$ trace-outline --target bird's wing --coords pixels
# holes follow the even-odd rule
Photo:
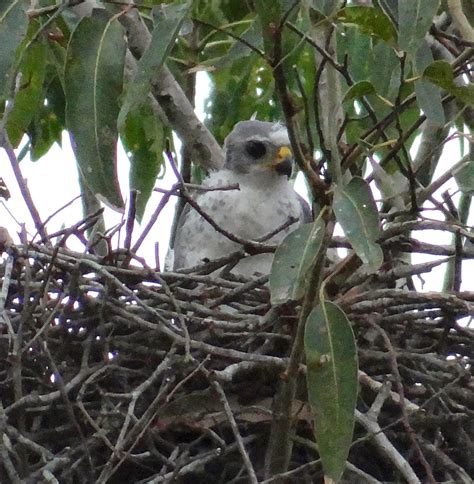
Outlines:
[[[169,253],[172,253],[172,259],[168,261],[172,263],[172,268],[174,269],[183,267],[184,261],[185,251],[183,251],[182,240],[180,237],[184,223],[189,213],[192,208],[187,202],[182,210],[177,223],[173,244],[170,247]]]
[[[301,215],[300,219],[300,223],[311,223],[313,220],[312,211],[307,201],[298,193],[297,192],[297,197],[300,204]]]

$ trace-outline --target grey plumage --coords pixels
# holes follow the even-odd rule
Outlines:
[[[211,174],[204,182],[204,186],[215,187],[239,184],[240,190],[199,192],[194,198],[203,211],[215,221],[218,226],[235,235],[246,240],[255,240],[273,231],[284,224],[291,216],[300,220],[269,239],[268,243],[276,244],[300,224],[311,221],[311,214],[307,203],[294,190],[289,178],[292,166],[292,160],[286,128],[281,124],[252,120],[238,123],[225,141],[226,162],[222,169]],[[192,208],[187,206],[184,210],[178,223],[174,246],[174,269],[198,265],[205,259],[211,260],[228,255],[241,247],[217,231]],[[273,254],[258,254],[243,259],[233,268],[232,273],[248,276],[258,273],[269,273]]]

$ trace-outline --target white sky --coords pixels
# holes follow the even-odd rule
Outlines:
[[[70,145],[68,135],[63,135],[62,148],[57,145],[53,146],[49,153],[37,162],[32,162],[26,157],[20,164],[23,176],[27,181],[33,199],[43,221],[60,207],[66,204],[79,194],[76,165]],[[7,211],[5,205],[18,221],[24,222],[30,234],[36,233],[31,218],[22,198],[5,152],[0,149],[0,173],[11,193],[11,198],[0,206],[0,226],[7,227],[15,242],[19,242],[18,234],[19,227]],[[160,252],[160,262],[162,268],[168,246],[169,236],[176,200],[174,196],[162,212],[152,231],[143,244],[139,253],[151,266],[155,267],[154,252],[154,243],[159,240]],[[54,217],[48,224],[48,232],[53,233],[63,227],[67,227],[82,219],[82,209],[80,199]],[[209,85],[205,74],[198,75],[196,111],[201,120],[204,116],[204,103],[208,93]],[[123,148],[119,145],[118,156],[119,180],[125,197],[128,193],[128,171],[129,163]],[[440,290],[444,271],[443,267],[439,267],[422,277],[426,280],[423,290]],[[426,231],[415,235],[421,240],[433,243],[450,244],[450,234],[437,231]],[[138,237],[158,203],[161,195],[155,192],[150,200],[141,226],[135,224],[134,239]],[[448,167],[459,159],[458,153],[448,146],[439,165],[437,175],[444,172]],[[474,290],[474,278],[470,276],[474,268],[474,263],[470,261],[464,264],[463,277],[463,290]],[[105,215],[108,228],[120,222],[122,215],[106,208]],[[168,169],[163,179],[157,181],[156,186],[167,189],[175,182],[171,169]],[[304,196],[306,189],[302,179],[297,179],[296,188]],[[457,188],[452,180],[443,186],[438,193],[449,187],[452,193]],[[433,260],[433,256],[416,256],[415,263]],[[82,246],[78,243],[74,245],[72,237],[68,245],[72,249],[81,250]],[[122,229],[122,244],[124,234]]]

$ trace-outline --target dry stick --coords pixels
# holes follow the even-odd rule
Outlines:
[[[154,212],[151,216],[149,221],[132,248],[131,249],[131,253],[136,253],[156,222],[161,212],[164,208],[173,194],[175,193],[179,186],[178,184],[175,184],[168,192],[164,194]]]
[[[403,423],[405,430],[415,449],[419,459],[427,475],[427,479],[433,484],[437,484],[433,474],[432,469],[425,457],[416,438],[414,431],[409,422],[409,417],[404,404],[405,400],[402,379],[398,368],[397,357],[389,337],[383,328],[373,322],[370,318],[366,321],[379,332],[383,339],[389,353],[389,357],[393,374],[398,392],[400,396],[400,401],[399,403],[403,418]]]
[[[23,179],[18,160],[11,144],[7,137],[4,131],[0,133],[0,145],[2,145],[7,154],[18,185],[24,201],[27,206],[36,228],[37,232],[41,235],[42,239],[47,239],[47,233],[38,211],[34,203],[25,180]]]
[[[217,393],[222,404],[236,441],[240,453],[247,471],[250,483],[257,484],[258,480],[250,458],[245,448],[244,443],[234,416],[224,391],[222,387],[216,379],[212,378],[212,374],[204,368],[202,370],[210,379],[211,385]]]
[[[357,410],[355,410],[356,421],[361,424],[364,428],[372,434],[373,438],[377,445],[377,447],[395,466],[410,484],[421,484],[416,474],[407,461],[397,450],[383,432],[377,421],[371,418]]]

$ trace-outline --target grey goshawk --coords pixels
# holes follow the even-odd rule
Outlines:
[[[204,213],[210,216],[219,227],[245,240],[257,240],[282,226],[292,217],[299,220],[265,241],[276,245],[290,232],[301,224],[311,220],[310,210],[306,202],[295,192],[289,178],[293,163],[287,131],[283,124],[251,120],[239,122],[225,140],[226,161],[222,169],[213,173],[202,183],[206,187],[222,187],[238,184],[239,190],[199,192],[194,198]],[[187,204],[178,222],[174,246],[174,269],[193,267],[207,260],[213,260],[239,250],[241,246],[216,230],[194,209]],[[231,272],[238,275],[251,276],[257,273],[266,274],[270,272],[273,254],[265,253],[250,256],[240,260]]]

